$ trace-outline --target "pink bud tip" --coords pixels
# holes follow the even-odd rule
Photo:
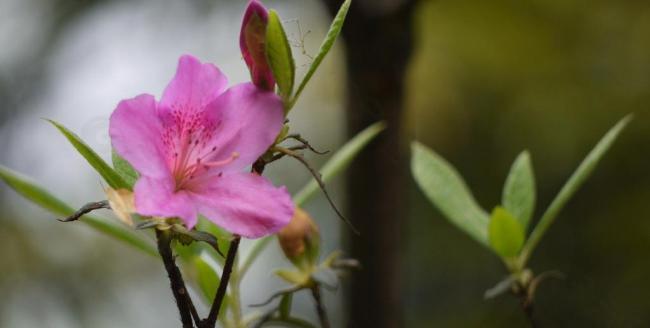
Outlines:
[[[268,11],[258,0],[251,0],[244,15],[240,35],[240,46],[243,57],[251,73],[252,82],[259,87],[268,90],[272,90],[275,84],[275,81],[266,56],[266,27],[268,23]]]

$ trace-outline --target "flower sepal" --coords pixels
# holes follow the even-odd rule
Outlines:
[[[195,242],[204,242],[208,244],[223,257],[225,257],[223,253],[220,249],[217,237],[208,232],[195,229],[187,229],[180,219],[176,218],[166,218],[150,217],[152,218],[147,218],[135,226],[138,230],[153,228],[160,231],[169,231],[171,234],[171,239],[177,241],[182,245],[187,246]]]

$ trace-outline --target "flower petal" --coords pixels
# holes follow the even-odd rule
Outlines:
[[[156,103],[153,96],[144,94],[132,99],[124,100],[120,102],[110,118],[109,133],[113,147],[118,154],[124,158],[142,175],[160,178],[170,175],[169,169],[166,163],[165,149],[162,139],[162,125],[156,114]]]
[[[261,89],[250,83],[243,83],[230,88],[209,105],[205,112],[218,127],[209,143],[210,147],[217,147],[211,160],[222,160],[230,157],[233,153],[237,153],[238,157],[220,170],[225,171],[239,171],[251,164],[267,150],[275,140],[282,128],[284,120],[284,113],[281,99],[275,93]]]
[[[184,110],[193,110],[200,111],[206,105],[216,98],[227,86],[227,78],[217,67],[209,63],[203,64],[197,59],[190,55],[183,55],[179,60],[178,66],[175,76],[165,89],[160,103],[162,111],[168,111],[175,107]]]
[[[252,173],[239,172],[212,177],[208,180],[204,180],[200,185],[193,188],[192,195],[199,212],[218,225],[234,234],[249,238],[256,238],[275,233],[291,221],[295,207],[285,187],[275,188],[268,179]]]
[[[175,217],[181,218],[190,230],[198,221],[196,207],[192,199],[188,193],[182,190],[177,192],[174,190],[175,184],[171,178],[165,179],[155,179],[143,176],[137,182],[134,188],[135,205],[137,213],[144,216]]]

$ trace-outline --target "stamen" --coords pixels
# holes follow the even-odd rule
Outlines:
[[[232,162],[238,158],[239,157],[239,153],[235,152],[233,152],[230,157],[220,161],[210,162],[203,163],[204,166],[211,167],[216,167],[226,165]]]

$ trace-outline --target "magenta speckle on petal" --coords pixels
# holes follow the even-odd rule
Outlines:
[[[195,225],[199,213],[235,234],[255,238],[276,232],[290,221],[294,207],[290,197],[284,188],[276,188],[266,178],[242,172],[245,167],[249,166],[269,148],[282,128],[284,117],[282,103],[278,96],[251,83],[240,84],[226,89],[227,79],[214,65],[201,63],[194,57],[188,55],[181,57],[176,75],[165,90],[161,101],[157,103],[152,96],[144,95],[120,102],[111,117],[109,130],[114,150],[132,164],[141,176],[134,189],[136,210],[142,215],[181,218],[190,229]]]

